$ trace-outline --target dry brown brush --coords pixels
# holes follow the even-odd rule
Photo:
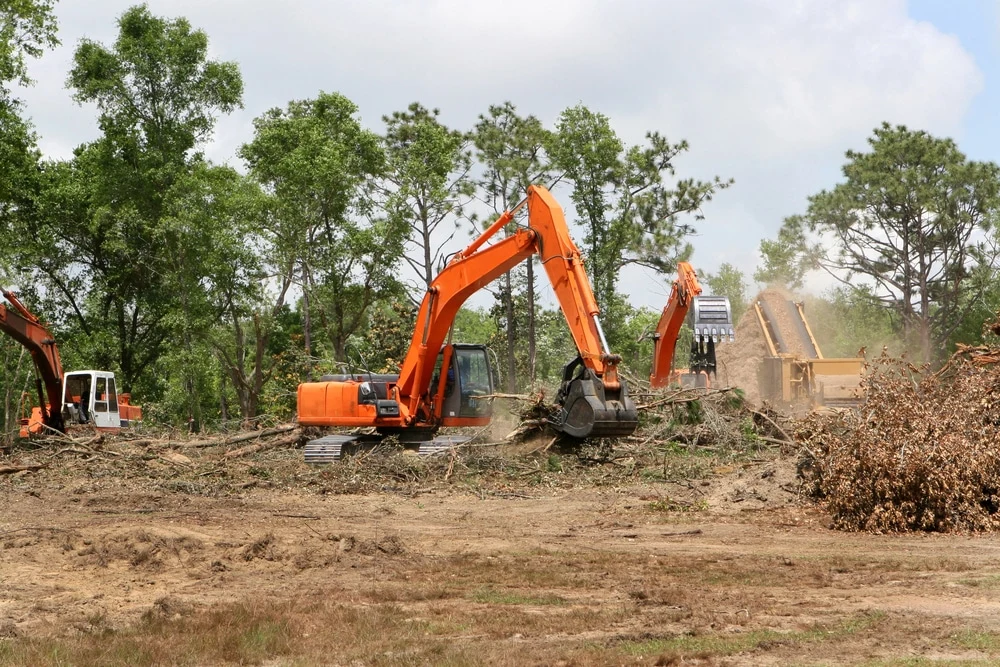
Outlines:
[[[862,384],[868,398],[859,412],[808,421],[797,434],[817,457],[812,468],[816,491],[825,498],[837,529],[874,532],[991,530],[1000,527],[1000,371],[990,360],[985,348],[963,348],[937,373],[885,355],[870,362]]]

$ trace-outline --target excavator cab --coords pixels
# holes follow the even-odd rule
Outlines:
[[[439,415],[443,426],[476,426],[488,424],[492,414],[492,401],[488,397],[494,393],[493,376],[486,346],[480,345],[455,343],[444,347],[438,357],[435,375],[431,384],[431,396],[441,396]],[[448,367],[445,376],[445,386],[442,394],[440,384],[440,368],[448,357]]]
[[[63,402],[64,420],[66,424],[91,424],[100,429],[117,429],[123,425],[119,408],[119,401],[114,374],[106,371],[79,371],[66,374],[64,379]]]

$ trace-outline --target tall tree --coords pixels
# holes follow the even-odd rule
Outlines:
[[[872,295],[899,317],[904,335],[925,360],[932,361],[943,356],[949,339],[995,277],[992,268],[998,252],[994,226],[1000,209],[1000,168],[995,164],[968,160],[951,139],[936,138],[925,132],[885,123],[874,131],[868,152],[847,151],[843,172],[845,180],[832,189],[810,197],[807,213],[785,219],[778,242],[760,246],[768,271],[798,279],[808,270],[821,269],[847,285],[862,283],[870,286]]]
[[[521,117],[512,103],[508,101],[501,105],[491,105],[487,113],[480,115],[472,135],[478,159],[484,169],[477,183],[482,198],[497,215],[511,208],[526,195],[528,186],[537,183],[548,185],[551,178],[550,164],[544,148],[551,138],[551,133],[544,128],[540,120],[533,116]],[[516,392],[516,355],[518,314],[515,303],[513,271],[505,274],[499,296],[507,324],[506,330],[508,392]],[[536,378],[536,312],[534,259],[525,261],[526,308],[527,338],[528,343],[527,370],[528,379],[533,383]],[[511,233],[516,226],[512,222],[506,233]]]
[[[202,423],[202,407],[216,402],[215,392],[198,389],[214,385],[220,370],[203,360],[214,352],[235,391],[242,419],[250,420],[257,416],[257,407],[264,384],[269,378],[273,361],[265,354],[274,313],[265,304],[270,283],[259,254],[263,246],[259,229],[265,220],[265,197],[256,183],[231,168],[201,164],[176,183],[166,204],[162,230],[169,260],[168,288],[179,296],[181,308],[174,316],[175,342],[166,371],[180,378],[178,396],[186,402],[186,416],[198,424]],[[250,328],[254,335],[247,341],[243,327]],[[281,308],[283,293],[275,307]]]
[[[394,267],[399,260],[408,229],[397,217],[378,217],[373,209],[372,192],[376,178],[385,174],[385,156],[379,136],[362,128],[354,103],[338,93],[321,93],[316,99],[290,102],[285,110],[274,108],[255,120],[255,138],[240,150],[253,175],[271,191],[277,200],[270,260],[283,271],[281,281],[297,283],[302,289],[306,349],[312,351],[312,324],[309,314],[316,312],[336,359],[346,361],[348,339],[364,326],[368,310],[379,298],[399,292]]]
[[[671,185],[666,180],[676,178],[674,162],[679,155],[688,150],[687,141],[672,144],[658,132],[647,132],[645,145],[626,146],[615,132],[606,116],[580,105],[565,110],[560,116],[550,150],[555,165],[573,184],[572,200],[585,230],[586,260],[598,302],[603,308],[614,304],[619,271],[629,264],[639,264],[664,273],[672,272],[677,261],[690,255],[690,246],[685,240],[693,231],[693,226],[684,218],[701,219],[700,207],[716,193],[732,184],[717,177],[707,182],[680,178]]]
[[[15,238],[9,231],[19,225],[14,219],[31,215],[33,202],[38,186],[38,164],[40,157],[30,123],[21,116],[21,102],[13,96],[12,85],[29,86],[33,83],[28,74],[28,59],[39,57],[45,50],[58,44],[52,0],[8,0],[0,4],[0,124],[0,206],[0,228],[9,240]],[[19,403],[32,372],[32,363],[24,348],[10,338],[4,337],[0,341],[0,400],[3,404],[0,427],[4,441],[8,442],[16,436],[18,429]],[[18,266],[7,266],[9,257],[0,257],[0,273],[3,277],[3,285],[9,287],[18,282]]]
[[[53,11],[54,0],[5,0],[0,11],[0,164],[4,165],[0,173],[0,225],[15,213],[25,214],[30,207],[32,195],[37,188],[37,166],[40,156],[35,145],[35,137],[28,122],[21,117],[21,102],[12,96],[11,85],[30,86],[33,82],[28,75],[28,58],[38,58],[46,48],[59,44],[56,34],[56,23]]]
[[[78,148],[72,161],[45,164],[36,215],[21,221],[15,252],[19,264],[27,269],[31,282],[45,284],[59,312],[72,314],[89,362],[120,370],[123,388],[129,390],[159,358],[174,331],[174,313],[183,306],[180,295],[169,288],[172,260],[169,233],[163,228],[165,207],[176,183],[202,161],[196,147],[210,136],[217,115],[241,105],[242,81],[235,63],[209,60],[207,34],[192,28],[186,20],[154,17],[144,5],[129,9],[118,19],[119,36],[111,48],[88,39],[80,41],[68,81],[78,102],[96,105],[102,137]]]
[[[385,206],[387,214],[395,225],[406,225],[410,231],[404,259],[418,276],[421,290],[429,287],[436,274],[449,242],[455,235],[464,205],[470,200],[474,187],[470,179],[472,161],[467,139],[462,132],[448,128],[438,120],[439,109],[429,110],[414,101],[406,111],[398,111],[382,119],[386,123],[385,146],[387,162],[385,174],[387,185]],[[419,303],[422,293],[414,301]]]

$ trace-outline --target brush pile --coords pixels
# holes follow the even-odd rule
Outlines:
[[[962,347],[937,373],[885,355],[871,361],[863,383],[868,398],[860,412],[828,417],[815,417],[803,423],[795,434],[815,456],[808,470],[815,492],[826,500],[836,528],[877,533],[908,531],[976,531],[1000,529],[1000,367],[1000,348]]]

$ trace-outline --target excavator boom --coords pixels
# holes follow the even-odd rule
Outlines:
[[[61,387],[63,376],[63,370],[58,348],[52,335],[36,316],[29,311],[12,291],[2,290],[3,295],[10,305],[0,304],[0,330],[28,349],[38,373],[38,395],[44,426],[63,432],[63,421],[61,411]],[[44,384],[45,395],[41,392]]]

